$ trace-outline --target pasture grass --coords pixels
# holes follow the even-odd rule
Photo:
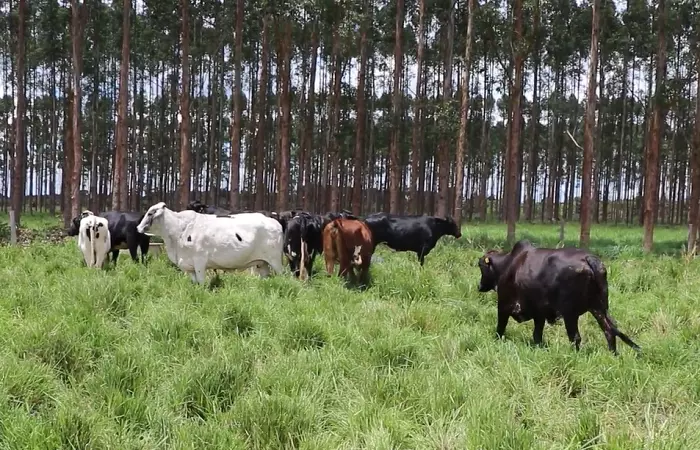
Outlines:
[[[531,346],[532,323],[509,323],[504,341],[495,340],[495,293],[479,294],[476,261],[484,249],[504,245],[505,226],[466,224],[462,239],[443,238],[421,269],[414,254],[395,253],[381,246],[371,270],[374,284],[366,291],[348,290],[337,277],[325,277],[320,259],[315,264],[317,274],[306,286],[286,274],[262,280],[245,272],[224,274],[215,289],[192,284],[189,277],[170,265],[164,254],[142,267],[123,253],[115,270],[90,270],[80,265],[81,256],[72,238],[61,244],[35,243],[25,247],[0,247],[0,448],[252,449],[568,449],[591,448],[630,449],[700,449],[700,318],[697,296],[700,291],[700,262],[680,257],[686,230],[658,227],[655,254],[641,253],[641,228],[594,226],[591,245],[608,266],[612,315],[623,330],[644,349],[641,358],[619,341],[620,357],[610,355],[602,332],[589,314],[579,319],[583,346],[578,354],[570,346],[562,323],[545,327],[545,348]],[[558,225],[518,225],[518,235],[544,247],[558,244]],[[567,245],[576,244],[579,232],[574,224],[566,228]],[[56,220],[24,217],[33,227]]]

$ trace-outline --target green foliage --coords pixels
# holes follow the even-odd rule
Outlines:
[[[696,343],[700,333],[700,317],[695,293],[700,287],[700,261],[678,259],[686,235],[683,228],[658,227],[655,254],[641,253],[641,228],[593,226],[591,246],[608,267],[611,313],[620,327],[642,346],[644,353],[639,359],[624,345],[618,358],[608,352],[602,332],[589,314],[581,317],[582,350],[572,350],[561,323],[545,326],[545,348],[531,346],[532,323],[510,323],[504,340],[495,340],[495,294],[477,293],[479,272],[475,262],[485,249],[505,247],[503,225],[465,226],[462,239],[443,238],[420,269],[414,254],[392,252],[380,245],[372,269],[373,285],[364,292],[348,290],[337,276],[327,277],[317,259],[317,275],[304,285],[287,274],[262,280],[245,272],[225,274],[215,291],[194,284],[161,256],[142,266],[122,257],[117,270],[99,271],[82,268],[76,243],[31,245],[25,249],[5,247],[0,254],[0,277],[5,283],[0,309],[0,420],[3,446],[17,448],[379,448],[642,448],[652,440],[660,448],[696,448],[700,442],[697,422],[700,388],[695,375],[700,367]],[[518,236],[541,246],[558,245],[559,226],[518,224]],[[565,227],[565,245],[572,246],[579,240],[576,224]],[[27,227],[43,228],[36,216],[27,216]]]

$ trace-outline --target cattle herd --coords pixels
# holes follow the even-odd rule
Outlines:
[[[360,218],[345,210],[320,215],[307,212],[230,211],[193,200],[183,211],[171,211],[163,201],[152,206],[145,213],[108,211],[99,216],[87,210],[73,220],[66,234],[78,237],[78,245],[88,267],[102,267],[110,252],[115,265],[121,249],[128,249],[133,260],[138,262],[138,248],[144,263],[152,236],[161,236],[169,260],[198,283],[204,283],[207,269],[227,271],[248,269],[262,277],[283,272],[283,260],[287,259],[292,275],[304,281],[310,278],[315,257],[323,254],[327,274],[332,275],[338,263],[339,273],[350,284],[365,288],[370,284],[369,269],[376,246],[383,243],[393,250],[415,252],[421,267],[441,236],[461,237],[460,226],[453,218],[421,215],[400,216],[381,212]],[[585,250],[573,248],[551,249],[537,248],[522,239],[509,252],[489,251],[478,260],[481,275],[479,292],[497,291],[497,336],[503,336],[510,317],[519,322],[534,320],[533,342],[541,344],[545,321],[552,324],[562,317],[569,340],[578,351],[581,339],[578,329],[578,318],[587,312],[591,313],[605,334],[609,350],[617,354],[616,337],[640,353],[640,347],[618,329],[608,312],[607,270],[599,258]]]

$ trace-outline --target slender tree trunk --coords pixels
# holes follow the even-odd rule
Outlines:
[[[280,171],[278,181],[278,192],[277,207],[278,211],[283,211],[287,209],[289,184],[290,164],[291,130],[291,105],[290,84],[291,62],[292,28],[290,19],[283,19],[283,26],[284,34],[280,45],[279,60],[280,65],[279,69],[280,97],[280,119],[281,136],[280,141],[281,145],[280,152]]]
[[[26,92],[25,77],[26,41],[25,37],[26,31],[27,9],[26,0],[19,0],[18,23],[17,49],[16,53],[17,61],[16,69],[17,85],[17,115],[15,123],[15,142],[14,169],[12,187],[12,208],[15,212],[15,219],[17,224],[20,225],[20,220],[24,196],[25,186],[25,166],[26,152],[25,129]]]
[[[414,108],[414,119],[412,131],[411,170],[411,180],[410,195],[411,207],[410,209],[413,214],[418,214],[420,202],[418,196],[421,190],[419,184],[419,178],[420,164],[422,157],[421,146],[422,124],[422,110],[424,98],[422,94],[423,90],[423,63],[425,48],[425,0],[419,0],[419,18],[417,58],[417,66]]]
[[[189,57],[190,39],[189,12],[189,0],[181,0],[181,6],[182,26],[181,30],[182,52],[182,59],[181,63],[182,71],[182,89],[180,95],[180,160],[178,194],[179,200],[179,206],[182,210],[188,205],[190,196],[191,166],[190,112],[189,114],[190,102],[190,61]]]
[[[440,139],[437,150],[438,154],[437,162],[438,166],[438,192],[436,206],[436,215],[441,216],[447,216],[448,210],[450,173],[449,146],[448,140],[444,137]],[[447,31],[445,46],[444,63],[444,72],[442,98],[444,106],[448,106],[452,99],[452,79],[453,59],[455,0],[449,0],[449,5]]]
[[[523,44],[523,21],[522,0],[514,0],[513,18],[514,22],[514,35],[513,42],[515,47],[513,51],[514,73],[511,95],[510,143],[507,156],[508,174],[507,186],[505,195],[508,197],[506,214],[507,228],[507,241],[511,243],[515,242],[515,235],[517,211],[516,209],[519,203],[515,197],[518,183],[518,152],[520,140],[521,121],[520,117],[521,111],[521,94],[524,60],[524,51],[520,48]]]
[[[462,94],[460,116],[460,124],[459,139],[456,154],[456,171],[454,216],[455,220],[461,223],[462,213],[463,192],[465,184],[464,173],[464,157],[468,152],[467,144],[468,138],[468,133],[467,129],[468,125],[470,84],[470,79],[472,52],[473,20],[475,13],[475,0],[468,0],[468,19],[464,65],[462,69]]]
[[[527,186],[526,191],[525,218],[528,221],[532,221],[535,207],[535,197],[537,178],[538,164],[537,157],[539,148],[538,143],[540,120],[540,114],[538,90],[539,89],[540,55],[539,33],[540,23],[540,1],[536,0],[534,12],[534,25],[533,30],[534,36],[534,54],[533,58],[534,62],[533,75],[533,100],[531,120],[530,139],[530,148],[528,166],[529,173],[526,179]]]
[[[317,65],[319,40],[318,31],[314,28],[311,39],[311,51],[310,55],[311,61],[307,102],[305,126],[305,138],[302,143],[305,146],[304,153],[306,160],[304,164],[305,168],[302,175],[303,179],[303,207],[305,211],[310,211],[313,203],[313,187],[310,182],[311,164],[311,151],[314,147],[313,132],[314,128],[315,108],[315,85]]]
[[[592,168],[594,148],[594,138],[596,99],[596,82],[598,55],[598,44],[600,13],[600,0],[593,0],[592,7],[592,21],[591,42],[589,59],[587,96],[584,129],[584,141],[582,174],[583,180],[580,219],[581,228],[580,233],[580,246],[586,248],[590,245],[590,240],[592,175]]]
[[[71,216],[75,217],[80,214],[81,202],[82,160],[83,156],[82,145],[82,136],[80,128],[81,110],[81,82],[83,21],[81,11],[78,0],[71,0],[71,4],[72,14],[71,18],[72,40],[72,58],[73,62],[72,81],[73,86],[72,121],[72,137],[73,155],[71,181]]]
[[[241,61],[243,49],[243,26],[244,0],[237,0],[236,13],[235,36],[234,40],[235,46],[233,57],[234,59],[234,67],[233,106],[233,121],[231,129],[231,148],[230,189],[229,208],[234,211],[240,210],[240,159],[242,124],[242,111],[243,105],[241,87]]]
[[[366,77],[368,53],[367,42],[367,18],[364,18],[360,34],[360,64],[358,77],[357,98],[357,123],[354,164],[354,171],[353,176],[354,182],[352,190],[352,212],[356,215],[360,215],[362,210],[362,188],[363,180],[362,175],[364,164],[364,155],[366,119],[365,90],[365,81]]]
[[[644,236],[643,247],[646,252],[651,252],[653,245],[653,235],[658,205],[659,152],[664,131],[665,111],[666,55],[665,23],[666,19],[665,0],[658,0],[657,15],[658,45],[656,63],[656,87],[654,95],[654,105],[646,163],[644,198]]]
[[[695,119],[693,138],[693,149],[691,155],[691,171],[692,175],[691,188],[691,195],[688,220],[689,224],[688,245],[688,251],[694,253],[699,226],[700,218],[700,154],[700,83],[697,84]],[[696,68],[698,76],[700,76],[700,44],[697,44],[696,51]]]
[[[332,211],[338,211],[340,203],[340,188],[339,184],[340,154],[339,149],[338,134],[341,104],[340,103],[342,71],[340,32],[334,33],[333,44],[332,59],[334,66],[332,79],[333,83],[331,97],[331,105],[329,109],[329,123],[327,139],[327,144],[329,160],[327,164],[330,170],[329,177],[329,184],[330,196],[327,208]]]
[[[265,137],[265,129],[267,124],[266,117],[266,110],[268,87],[269,42],[269,16],[265,15],[263,19],[262,44],[261,67],[261,73],[259,81],[258,98],[258,111],[256,121],[255,142],[256,146],[255,191],[255,210],[262,210],[264,206],[266,187],[264,179]]]
[[[396,5],[395,36],[393,87],[392,114],[392,130],[389,157],[390,155],[389,172],[389,213],[396,214],[399,210],[399,181],[400,177],[399,156],[399,134],[401,115],[401,77],[403,61],[402,44],[402,34],[404,22],[404,0],[397,0]]]
[[[119,81],[119,88],[118,107],[116,133],[116,148],[113,167],[114,167],[112,193],[112,209],[119,211],[126,209],[128,204],[127,167],[128,163],[127,150],[127,135],[128,131],[127,122],[129,60],[130,53],[129,46],[130,32],[129,27],[131,0],[123,0],[123,10],[121,59]]]

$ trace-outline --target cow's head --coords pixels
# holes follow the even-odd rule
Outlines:
[[[493,250],[488,252],[479,259],[478,263],[481,273],[481,277],[478,289],[481,292],[487,292],[491,290],[496,290],[501,272],[500,262],[503,257],[504,256]]]
[[[202,214],[206,213],[207,205],[198,200],[194,200],[187,205],[186,209],[191,210],[192,210],[198,213]]]
[[[461,237],[461,230],[460,225],[456,222],[454,218],[450,216],[445,216],[444,219],[446,226],[445,230],[445,234],[453,236],[458,239]]]
[[[80,223],[82,219],[88,216],[94,215],[93,211],[85,210],[78,216],[74,217],[71,221],[70,225],[65,233],[69,236],[75,236],[79,235]]]
[[[154,221],[157,221],[163,214],[167,205],[163,202],[159,202],[149,208],[147,212],[143,217],[137,228],[138,233],[144,233],[150,229],[154,225]]]

